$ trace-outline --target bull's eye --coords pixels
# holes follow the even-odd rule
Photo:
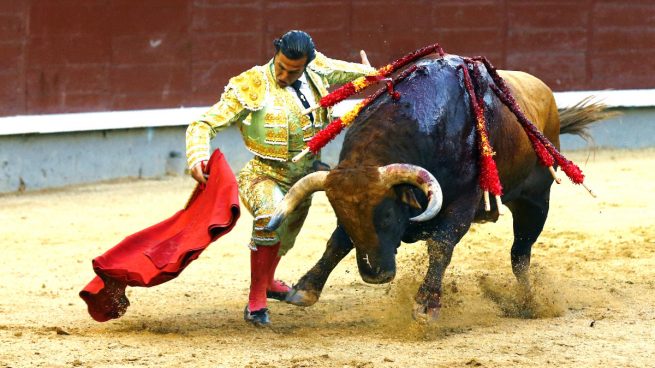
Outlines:
[[[394,224],[394,216],[395,218],[393,211],[389,209],[385,211],[381,220],[381,224],[384,228],[388,228]]]
[[[394,232],[399,229],[398,226],[402,221],[403,208],[401,204],[397,203],[395,199],[386,198],[374,209],[374,224],[377,229],[385,232],[390,231]]]

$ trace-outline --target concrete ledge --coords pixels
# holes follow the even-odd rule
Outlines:
[[[571,107],[588,96],[593,96],[610,107],[615,108],[638,108],[651,107],[655,106],[655,89],[637,89],[633,90],[609,90],[587,91],[580,91],[558,92],[554,93],[557,104],[559,108]]]
[[[183,175],[186,167],[185,148],[185,135],[186,125],[141,128],[81,131],[47,134],[17,134],[0,136],[0,193],[58,187],[74,184],[90,183],[105,180],[130,177],[137,178],[154,178],[166,175]],[[219,134],[212,142],[212,148],[219,148],[226,156],[231,167],[235,172],[242,168],[252,155],[244,146],[240,133],[236,127],[230,127]],[[324,160],[332,165],[336,163],[343,138],[343,134],[322,150]]]
[[[42,134],[120,129],[178,126],[185,126],[202,115],[210,107],[189,107],[187,108],[160,109],[63,114],[41,115],[26,115],[7,117],[0,117],[0,135],[29,134]],[[619,108],[648,107],[655,106],[655,89],[643,89],[639,90],[617,90],[560,92],[554,93],[558,106],[562,108],[571,106],[588,96],[594,96],[612,108]],[[341,116],[352,108],[360,99],[345,100],[334,107],[334,116]]]
[[[25,134],[42,134],[89,131],[154,127],[163,127],[187,125],[206,111],[209,107],[195,107],[191,108],[165,109],[80,113],[41,115],[27,115],[7,117],[0,117],[0,135]]]

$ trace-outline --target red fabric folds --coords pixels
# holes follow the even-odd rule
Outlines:
[[[208,184],[196,186],[185,209],[179,211],[169,218],[148,228],[129,236],[102,255],[92,260],[94,272],[98,275],[78,294],[88,304],[88,312],[94,320],[102,322],[122,316],[129,305],[125,292],[126,286],[136,286],[151,287],[176,278],[212,242],[229,232],[235,225],[240,213],[237,184],[233,173],[222,153],[217,149],[210,158],[206,171],[209,175]]]

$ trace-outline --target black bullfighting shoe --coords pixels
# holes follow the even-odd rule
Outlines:
[[[245,306],[244,313],[244,320],[258,327],[262,327],[269,326],[271,322],[270,321],[269,313],[267,308],[263,308],[252,312],[248,309],[248,305]]]
[[[286,291],[276,291],[268,290],[266,291],[266,295],[267,299],[272,299],[280,301],[285,301],[286,298],[288,294],[291,289],[292,288],[282,281],[278,280],[274,281],[276,287],[286,289]]]

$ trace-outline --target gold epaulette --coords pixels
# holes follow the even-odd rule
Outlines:
[[[269,92],[269,81],[265,74],[266,68],[262,66],[256,66],[231,79],[225,89],[227,91],[232,89],[242,106],[251,111],[257,111],[263,109],[265,101]]]

